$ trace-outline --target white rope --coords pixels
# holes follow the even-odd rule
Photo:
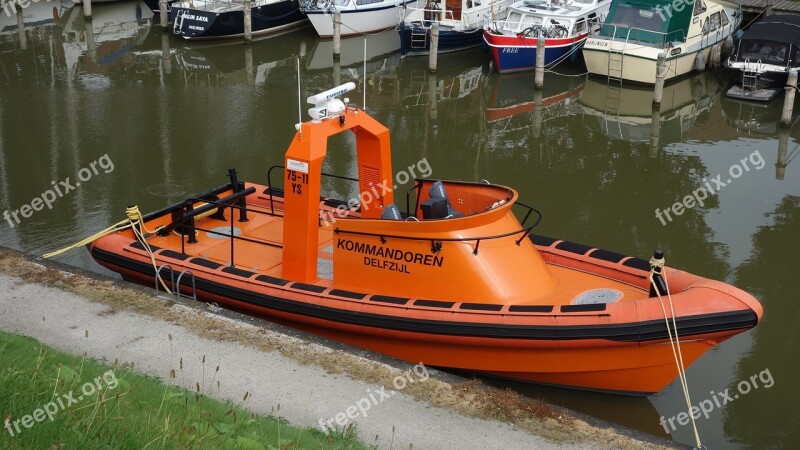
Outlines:
[[[665,261],[664,258],[657,259],[653,257],[650,260],[651,271],[649,279],[652,286],[658,298],[662,309],[673,355],[679,375],[687,407],[687,411],[691,420],[697,447],[699,449],[703,448],[699,435],[694,416],[692,414],[692,404],[688,388],[688,384],[685,373],[685,368],[682,356],[674,308],[665,271],[663,270]],[[672,318],[672,328],[674,331],[674,339],[667,314],[660,291],[654,280],[655,268],[660,268],[660,273],[664,281]]]

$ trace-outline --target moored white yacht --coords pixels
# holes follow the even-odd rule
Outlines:
[[[636,83],[655,84],[656,64],[659,54],[664,53],[666,57],[666,80],[684,75],[695,69],[699,55],[706,61],[712,46],[723,42],[737,30],[741,22],[741,13],[739,9],[719,0],[697,0],[692,4],[688,0],[680,1],[677,8],[674,0],[614,0],[606,20],[602,27],[587,40],[582,50],[588,71],[592,74]]]

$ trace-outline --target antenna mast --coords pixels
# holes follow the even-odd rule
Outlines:
[[[301,95],[301,91],[300,68],[300,56],[298,55],[296,60],[297,64],[297,81],[298,103],[298,119],[297,130],[302,138],[302,116]]]
[[[363,98],[362,107],[365,112],[367,110],[366,105],[366,101],[367,79],[366,80],[367,73],[367,69],[366,71],[367,65],[366,55],[367,49],[367,40],[365,36],[364,40],[364,44],[363,61],[364,69],[363,78],[364,76]]]

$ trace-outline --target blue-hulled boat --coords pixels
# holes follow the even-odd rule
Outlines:
[[[430,53],[431,38],[431,30],[434,23],[438,23],[439,29],[438,53],[457,51],[482,45],[483,27],[492,20],[498,20],[504,18],[508,11],[509,0],[451,0],[439,1],[429,0],[423,8],[408,7],[401,10],[400,22],[397,28],[400,35],[402,55],[426,55]]]

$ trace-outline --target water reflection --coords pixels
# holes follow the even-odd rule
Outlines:
[[[426,58],[399,59],[396,31],[367,37],[367,69],[363,67],[363,38],[343,39],[341,60],[333,61],[331,42],[318,40],[310,28],[246,45],[235,43],[189,43],[151,25],[150,12],[133,1],[96,5],[91,23],[70,3],[39,2],[25,10],[25,49],[21,45],[15,17],[0,19],[0,209],[17,209],[58,179],[74,175],[83,165],[107,153],[118,169],[111,175],[93,179],[50,211],[41,211],[16,228],[0,221],[0,243],[37,253],[70,243],[119,218],[126,204],[135,203],[149,211],[223,181],[228,167],[239,167],[241,178],[264,182],[267,167],[281,163],[298,115],[297,64],[301,72],[301,115],[305,114],[307,96],[339,82],[358,81],[350,101],[360,104],[365,92],[368,110],[392,132],[394,168],[399,170],[427,157],[436,178],[484,179],[517,187],[522,198],[545,212],[538,232],[644,257],[657,247],[666,248],[670,264],[708,277],[726,280],[756,294],[765,303],[765,321],[753,332],[738,336],[715,349],[688,370],[692,396],[697,402],[769,366],[775,377],[775,387],[725,407],[700,424],[702,438],[711,446],[759,446],[796,443],[799,439],[792,427],[800,418],[792,403],[797,396],[790,382],[800,370],[790,357],[800,338],[794,335],[796,310],[790,300],[799,287],[791,273],[798,242],[800,171],[793,160],[800,151],[798,128],[779,128],[780,100],[764,107],[738,103],[719,95],[726,82],[713,73],[696,74],[668,85],[660,109],[651,109],[651,90],[610,87],[604,80],[546,74],[544,90],[534,90],[532,74],[498,75],[490,72],[487,56],[480,50],[440,55],[438,73],[429,73]],[[664,436],[658,418],[681,412],[683,399],[676,384],[651,399],[635,399],[515,384],[501,384],[594,415]],[[768,163],[764,170],[753,171],[667,225],[660,224],[652,211],[668,207],[757,149]],[[324,171],[352,176],[356,174],[351,136],[332,139]],[[326,193],[347,199],[355,192],[350,182],[326,180]],[[99,270],[84,252],[74,252],[64,261],[78,266]],[[690,430],[681,427],[671,437],[691,443]]]
[[[601,130],[609,139],[626,141],[633,144],[650,143],[650,156],[656,156],[658,149],[666,145],[683,140],[701,113],[707,112],[719,98],[723,85],[717,74],[710,72],[706,72],[691,76],[665,86],[661,106],[652,108],[653,88],[622,87],[615,82],[610,83],[603,79],[589,78],[580,98],[580,103],[584,106],[586,113],[595,117]]]

